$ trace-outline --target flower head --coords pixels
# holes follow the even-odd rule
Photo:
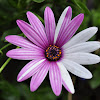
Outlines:
[[[100,57],[94,54],[89,53],[92,52],[100,48],[100,42],[96,41],[90,42],[85,42],[88,40],[98,31],[97,27],[91,27],[84,30],[78,33],[77,35],[73,36],[79,27],[83,20],[84,16],[84,14],[80,14],[75,17],[76,18],[71,19],[72,15],[72,10],[70,6],[63,11],[63,12],[58,22],[58,23],[56,27],[54,15],[51,9],[48,7],[45,8],[44,17],[45,24],[45,28],[38,18],[32,13],[28,11],[27,14],[28,19],[30,23],[30,24],[27,23],[21,20],[17,20],[17,24],[21,30],[25,35],[28,38],[26,38],[20,36],[12,35],[6,37],[5,39],[9,42],[20,47],[22,48],[20,48],[11,50],[7,52],[7,56],[13,58],[13,59],[26,60],[32,60],[27,64],[25,65],[19,73],[17,79],[18,83],[19,82],[23,81],[31,77],[30,88],[31,91],[35,91],[38,88],[45,78],[49,70],[49,77],[51,85],[53,91],[57,96],[60,95],[62,88],[62,84],[70,93],[74,93],[74,87],[70,76],[68,72],[68,71],[79,77],[87,79],[93,78],[91,72],[81,65],[97,64],[96,63],[100,62]]]

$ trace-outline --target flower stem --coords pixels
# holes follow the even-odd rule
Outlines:
[[[2,71],[5,67],[10,61],[12,58],[8,58],[5,63],[1,66],[0,70],[0,74]],[[18,46],[15,48],[20,48]]]
[[[7,47],[11,45],[11,43],[8,43],[8,44],[4,46],[0,49],[1,51]]]
[[[72,94],[70,93],[68,93],[68,100],[72,100]],[[75,76],[72,76],[73,84],[75,84],[76,78]]]
[[[72,94],[70,93],[68,93],[68,100],[72,100]]]
[[[2,71],[9,62],[10,62],[11,58],[8,58],[5,63],[1,66],[0,70],[0,74]]]

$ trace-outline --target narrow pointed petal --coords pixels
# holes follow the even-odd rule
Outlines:
[[[73,61],[65,59],[63,59],[62,62],[68,71],[69,71],[73,74],[77,76],[85,79],[89,79],[93,77],[92,76],[91,72],[81,65]]]
[[[10,36],[6,36],[5,39],[9,42],[17,46],[25,48],[29,48],[33,50],[37,49],[41,50],[41,48],[35,45],[27,39],[23,37],[15,35],[8,35]]]
[[[59,96],[61,92],[62,87],[62,83],[61,74],[59,68],[55,62],[53,62],[50,64],[49,77],[52,89],[56,96]]]
[[[62,33],[59,34],[57,39],[56,44],[57,45],[60,47],[61,47],[70,40],[70,39],[75,33],[81,24],[84,18],[84,14],[80,14],[78,15],[73,19],[72,20],[68,25],[66,28],[67,29],[64,29]]]
[[[31,77],[32,76],[38,71],[42,68],[45,63],[45,59],[37,59],[39,60],[34,60],[29,62],[29,63],[24,66],[24,68],[22,68],[22,69],[19,73],[17,77],[17,81],[20,82],[25,80]]]
[[[100,42],[96,41],[93,41],[89,42],[85,42],[74,45],[68,48],[65,47],[63,48],[65,53],[67,54],[71,53],[80,52],[92,52],[100,48]]]
[[[31,26],[27,23],[21,20],[17,20],[17,24],[23,33],[25,34],[27,38],[38,46],[45,49],[47,46],[42,39],[42,37],[40,37],[36,31],[31,27],[33,26]]]
[[[28,19],[34,30],[36,31],[43,41],[45,45],[48,45],[48,41],[46,36],[44,27],[40,20],[32,13],[28,11],[27,14]]]
[[[66,48],[67,48],[76,44],[80,43],[85,42],[90,39],[93,35],[95,35],[98,30],[98,28],[96,27],[92,27],[88,28],[78,33],[68,42],[63,46]]]
[[[32,92],[36,90],[41,84],[45,78],[48,72],[49,68],[49,62],[46,62],[44,66],[42,67],[40,71],[39,71],[34,75],[32,77],[30,84],[30,89]]]
[[[73,94],[75,92],[73,84],[70,76],[67,70],[64,65],[60,62],[57,62],[57,66],[58,65],[61,72],[62,80],[64,81],[62,81],[64,86],[69,92]]]
[[[48,40],[49,44],[53,45],[54,39],[55,29],[56,25],[55,24],[55,20],[54,15],[52,11],[49,7],[46,7],[45,10],[44,14],[45,28],[46,33]]]
[[[62,32],[67,26],[71,20],[72,14],[72,10],[70,6],[69,6],[66,8],[65,9],[62,13],[57,24],[56,31],[55,30],[55,35],[54,42],[56,42],[58,34],[61,34]]]
[[[79,64],[86,65],[95,64],[100,62],[100,57],[94,54],[88,53],[77,52],[77,53],[66,54],[66,57],[65,58],[69,60],[73,61]]]
[[[33,51],[35,50],[26,49],[20,48],[18,49],[13,49],[9,51],[8,51],[6,55],[11,58],[16,59],[25,60],[29,60],[41,58],[44,58],[44,54],[43,51],[37,50]]]

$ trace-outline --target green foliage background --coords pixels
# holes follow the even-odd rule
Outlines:
[[[43,16],[45,7],[48,6],[52,9],[55,15],[56,20],[56,24],[61,14],[65,7],[66,7],[69,5],[72,7],[73,11],[73,17],[80,13],[84,13],[85,15],[84,21],[78,30],[79,31],[91,26],[97,26],[99,29],[98,33],[93,37],[89,40],[95,40],[100,41],[100,1],[98,0],[0,0],[0,49],[0,66],[1,66],[5,63],[8,58],[6,56],[6,52],[11,49],[14,48],[16,48],[16,46],[10,44],[5,41],[5,36],[13,34],[19,35],[23,36],[23,35],[17,25],[16,22],[17,19],[21,19],[27,22],[28,22],[26,15],[26,11],[30,11],[37,15],[37,16],[44,24]],[[55,96],[52,91],[50,85],[48,75],[37,91],[32,93],[29,88],[30,83],[30,79],[27,80],[21,83],[18,83],[16,80],[17,75],[20,70],[27,62],[28,61],[21,61],[15,60],[11,59],[13,60],[8,60],[9,64],[5,66],[7,67],[0,73],[0,100],[67,100],[67,95],[68,93],[63,87],[61,95],[58,97]],[[93,73],[93,77],[91,80],[87,80],[81,79],[75,76],[74,79],[75,79],[75,83],[74,84],[76,92],[73,96],[73,100],[100,100],[100,94],[99,96],[100,88],[100,64],[95,64],[97,65],[85,66]],[[100,55],[100,50],[98,50],[94,52],[95,54]]]

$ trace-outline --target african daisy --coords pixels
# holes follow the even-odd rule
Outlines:
[[[19,72],[17,79],[18,82],[21,82],[31,77],[30,88],[32,92],[36,90],[38,88],[45,78],[49,70],[49,77],[52,89],[55,94],[55,95],[59,96],[61,92],[62,88],[62,84],[71,94],[75,92],[73,84],[70,76],[68,72],[68,71],[79,77],[87,79],[93,78],[91,72],[81,65],[97,64],[96,63],[100,62],[100,57],[94,54],[89,53],[92,52],[100,48],[100,42],[96,41],[86,42],[88,40],[98,31],[97,27],[91,27],[84,30],[80,32],[71,39],[71,38],[75,33],[79,27],[83,20],[84,16],[84,14],[80,14],[75,17],[76,18],[71,19],[72,15],[72,10],[70,6],[63,11],[63,12],[58,22],[57,26],[56,27],[54,15],[51,9],[48,7],[45,8],[44,17],[45,25],[45,29],[44,27],[40,20],[32,13],[28,11],[27,14],[28,19],[30,23],[30,24],[27,23],[21,20],[17,20],[17,24],[21,30],[25,35],[28,38],[20,37],[22,36],[11,35],[6,37],[5,39],[9,42],[17,46],[22,47],[8,51],[6,55],[11,58],[15,59],[24,60],[31,60],[28,64],[27,63],[23,69]]]

